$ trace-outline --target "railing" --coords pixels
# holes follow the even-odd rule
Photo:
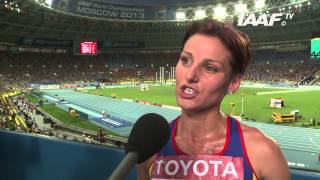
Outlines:
[[[316,75],[312,74],[311,74],[305,78],[298,83],[298,85],[309,85],[318,77]]]

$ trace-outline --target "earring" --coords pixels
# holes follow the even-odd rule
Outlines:
[[[228,94],[231,95],[234,93],[232,91],[228,91]]]

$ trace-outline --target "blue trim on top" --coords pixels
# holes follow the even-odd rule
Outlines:
[[[170,136],[169,140],[166,144],[161,150],[159,153],[160,156],[165,156],[169,155],[176,156],[177,154],[178,153],[174,150],[173,145],[173,141],[174,139],[173,134],[174,128],[176,124],[177,120],[179,117],[177,118],[170,123]]]
[[[240,157],[243,159],[244,177],[245,180],[252,180],[253,178],[253,174],[254,174],[249,164],[249,163],[245,157],[245,152],[244,154],[245,148],[244,146],[243,148],[241,141],[244,139],[241,139],[241,135],[240,131],[242,131],[242,130],[238,128],[237,123],[239,123],[237,120],[231,117],[230,118],[230,136],[228,149],[225,152],[224,156]]]

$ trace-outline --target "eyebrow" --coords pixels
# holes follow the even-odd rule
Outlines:
[[[204,59],[204,61],[216,63],[222,65],[224,65],[222,62],[211,59]]]
[[[184,53],[192,57],[193,57],[192,53],[186,51],[182,51],[182,53]]]
[[[217,63],[223,65],[223,63],[212,59],[205,58],[205,59],[203,60],[212,62]],[[186,51],[182,51],[182,53],[184,53],[192,57],[193,59],[193,57],[192,53]]]

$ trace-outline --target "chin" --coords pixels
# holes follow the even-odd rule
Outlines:
[[[180,106],[182,110],[187,111],[196,111],[197,108],[198,110],[198,107],[192,103],[188,102],[180,102],[182,101],[178,102],[179,108]]]
[[[192,102],[187,102],[183,101],[181,102],[182,101],[178,102],[179,108],[180,106],[182,111],[195,112],[193,113],[206,112],[211,111],[215,109],[220,106],[214,105],[206,105],[203,103],[196,103],[196,104]]]

